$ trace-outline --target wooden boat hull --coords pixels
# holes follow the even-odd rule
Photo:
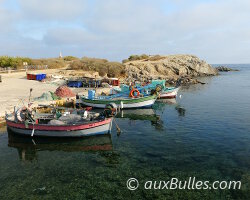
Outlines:
[[[177,88],[175,89],[170,91],[164,92],[163,90],[160,94],[160,98],[171,99],[172,98],[176,98],[179,88]]]
[[[33,136],[50,137],[78,137],[89,136],[94,135],[107,134],[111,131],[112,125],[112,118],[109,118],[102,121],[97,122],[89,124],[71,125],[65,125],[61,126],[57,125],[40,125],[34,124],[36,125],[29,124],[27,128],[26,128],[24,123],[17,123],[12,121],[6,120],[7,126],[7,128],[14,132],[15,133],[28,136],[31,136],[34,129],[34,133]]]
[[[112,103],[114,103],[122,109],[142,108],[144,108],[151,107],[155,102],[157,97],[155,96],[149,96],[147,97],[133,98],[129,99],[115,100],[110,99],[110,100],[107,99],[103,100],[95,99],[91,100],[86,98],[82,98],[80,102],[86,106],[89,106],[97,108],[105,108],[106,105]]]

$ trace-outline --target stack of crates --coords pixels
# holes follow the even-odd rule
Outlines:
[[[67,85],[69,87],[75,87],[80,88],[78,87],[83,87],[83,83],[80,81],[69,81]]]
[[[30,80],[36,80],[41,81],[46,78],[46,74],[28,74],[27,72],[27,79]]]

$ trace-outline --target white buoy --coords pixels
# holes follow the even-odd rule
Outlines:
[[[83,118],[86,119],[88,115],[88,112],[86,111],[84,111]]]

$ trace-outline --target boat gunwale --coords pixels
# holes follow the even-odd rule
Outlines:
[[[69,131],[84,130],[99,127],[97,126],[102,126],[111,123],[112,119],[113,118],[107,118],[103,120],[97,121],[93,123],[83,124],[58,125],[37,124],[32,125],[34,124],[30,123],[28,124],[28,128],[25,127],[25,123],[20,123],[10,120],[6,118],[6,122],[7,126],[22,129],[29,130],[36,129],[34,130],[47,131]]]
[[[120,102],[122,101],[125,104],[130,104],[142,102],[150,100],[157,99],[157,96],[155,95],[151,95],[147,96],[135,98],[121,99],[92,99],[90,99],[88,98],[83,96],[82,95],[81,100],[86,102],[88,103],[92,103],[90,102],[97,104],[104,104]]]

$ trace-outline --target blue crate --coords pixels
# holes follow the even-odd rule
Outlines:
[[[91,100],[95,98],[95,90],[88,90],[88,99],[92,99]]]
[[[78,87],[83,87],[83,83],[80,81],[69,81],[67,85],[69,86],[67,87],[75,87],[80,88]]]
[[[37,74],[36,76],[36,80],[41,81],[46,78],[46,74]]]

